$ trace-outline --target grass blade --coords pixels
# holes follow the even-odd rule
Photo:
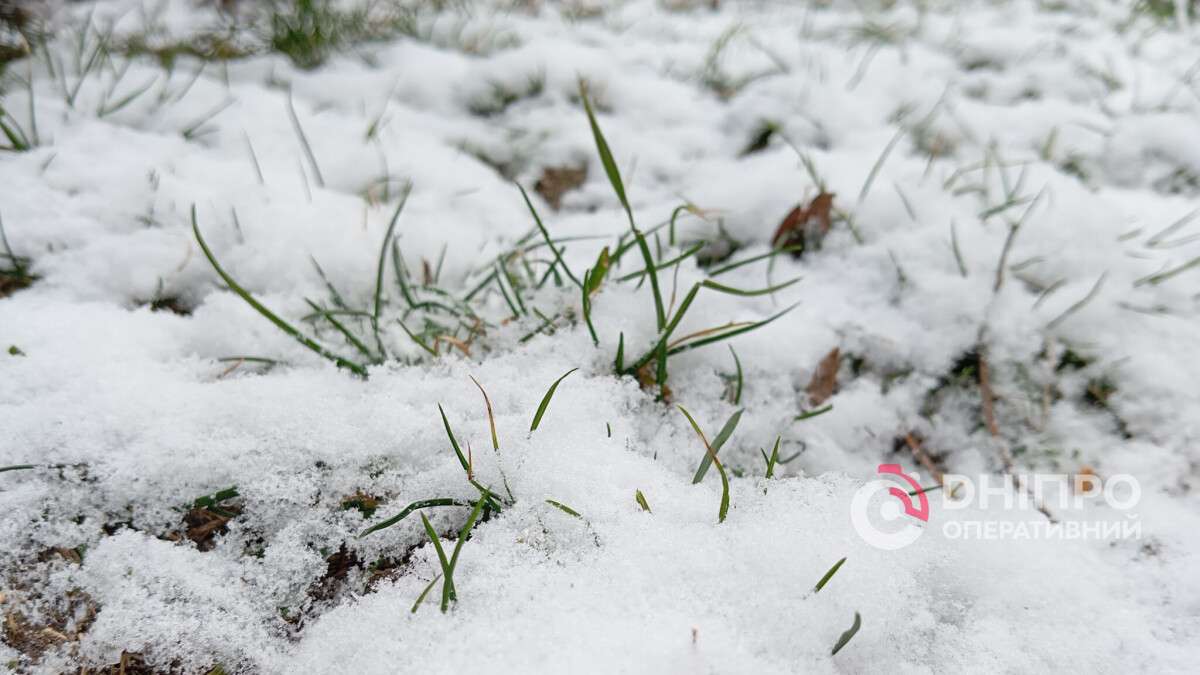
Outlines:
[[[847,557],[843,557],[832,566],[820,580],[819,580],[814,588],[814,593],[821,591],[823,588],[832,578],[846,561]]]
[[[362,377],[367,378],[367,372],[364,366],[334,354],[305,335],[263,305],[233,279],[219,264],[201,234],[198,225],[195,204],[191,209],[191,218],[194,235],[205,256],[216,272],[228,286],[248,304],[281,330],[315,353],[343,368],[347,369]]]
[[[543,398],[535,414],[529,431],[532,432],[537,429],[546,410],[558,386],[562,380],[579,368],[573,368],[565,373],[553,382]]]
[[[744,382],[743,372],[739,357],[731,344],[729,348],[735,362],[736,374],[736,385],[733,403],[735,405],[740,405],[740,400],[742,395]]]
[[[479,500],[475,504],[466,522],[460,531],[459,536],[444,575],[442,612],[447,612],[449,601],[457,599],[454,590],[452,577],[462,548],[469,536],[471,531],[485,504],[489,501],[490,493],[485,489]],[[448,584],[449,592],[445,591]]]
[[[494,451],[499,451],[499,445],[491,401],[486,392],[479,382],[473,376],[469,376],[480,391],[483,396],[485,403]]]
[[[635,499],[638,504],[644,511],[648,513],[652,513],[651,509],[644,495],[640,489],[636,489],[635,492]]]
[[[700,438],[706,448],[707,456],[711,458],[711,462],[716,465],[722,482],[722,495],[718,515],[718,523],[724,522],[728,512],[730,501],[730,489],[728,477],[726,472],[699,426],[692,416],[683,406],[679,405],[678,407],[688,420],[694,430]]]
[[[581,514],[566,505],[551,499],[544,499],[545,502],[574,517],[582,518]]]
[[[462,452],[460,447],[452,431],[445,413],[439,402],[438,407],[443,423],[444,427],[454,451],[463,469],[467,472],[469,477],[471,474],[471,467],[469,462]]]
[[[413,184],[407,183],[401,194],[400,200],[386,230],[378,258],[372,321],[372,327],[381,357],[387,358],[383,347],[379,332],[379,323],[382,307],[382,292],[384,271],[387,253],[400,215],[406,203]]]
[[[855,611],[854,621],[851,627],[842,634],[832,649],[831,655],[835,655],[848,644],[861,627],[861,618],[859,613]]]
[[[413,512],[426,508],[446,506],[471,506],[471,502],[465,500],[449,498],[434,498],[415,501],[411,503],[397,515],[387,519],[359,533],[358,538],[362,538],[377,531],[390,527],[401,521]]]
[[[441,566],[443,582],[441,608],[443,612],[447,611],[450,602],[456,598],[449,561],[442,546],[440,538],[428,519],[424,514],[420,514],[424,529],[433,544]]]
[[[583,288],[584,284],[574,275],[562,257],[561,250],[555,246],[546,227],[545,227],[536,210],[523,187],[518,183],[517,185],[528,208],[533,217],[538,228],[555,259],[555,265],[561,266],[568,276],[576,286]]]
[[[416,613],[418,609],[434,586],[438,580],[442,578],[442,574],[438,572],[418,597],[411,608],[411,613]]]
[[[703,479],[709,468],[712,463],[712,460],[732,434],[740,420],[743,410],[739,409],[729,418],[716,437],[701,462],[693,478],[693,484],[700,483]]]

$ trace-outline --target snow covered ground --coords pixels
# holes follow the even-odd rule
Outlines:
[[[0,258],[0,663],[17,672],[55,673],[102,667],[207,673],[574,672],[1078,672],[1191,671],[1200,655],[1200,257],[1200,60],[1200,33],[1163,8],[1104,1],[514,2],[411,3],[386,35],[339,50],[310,70],[238,33],[209,5],[110,0],[59,7],[46,48],[6,65],[0,95],[14,151],[0,153],[0,216],[12,254]],[[1073,486],[1129,474],[1141,490],[1130,510],[1092,497],[1065,508],[1051,499],[1017,508],[934,490],[922,536],[898,551],[870,546],[851,523],[851,501],[882,463],[896,463],[934,487],[941,476],[1070,475]],[[671,354],[665,384],[653,365],[621,376],[657,343],[660,319],[629,220],[644,233],[667,319],[682,313],[670,346],[687,346],[794,309],[735,337]],[[219,278],[192,229],[195,224],[218,264],[257,301],[354,366],[339,368],[277,328]],[[442,563],[419,514],[425,515],[450,558],[483,487],[494,496],[452,568],[457,600],[442,612]],[[743,411],[718,457],[729,484],[727,515],[718,468],[692,483],[707,450],[678,406],[686,408],[711,441],[736,411]],[[795,206],[812,206],[803,253],[770,255],[775,230]],[[633,212],[628,217],[600,158],[580,95],[582,79]],[[1018,536],[1024,527],[1111,522],[1135,536]],[[240,58],[206,63],[179,47],[215,39]],[[424,508],[388,527],[358,535],[425,498],[467,504]],[[548,248],[515,182],[524,187],[554,242]],[[551,383],[573,368],[557,388],[535,431],[529,427]],[[598,283],[592,275],[606,246],[613,266]],[[448,425],[468,462],[472,486],[447,436]],[[818,593],[813,587],[839,559],[847,559]],[[1006,537],[955,536],[997,527]],[[862,627],[830,655],[858,615]],[[765,475],[777,437],[780,461]]]

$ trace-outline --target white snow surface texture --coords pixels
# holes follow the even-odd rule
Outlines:
[[[662,673],[1189,671],[1200,657],[1200,267],[1200,224],[1186,219],[1200,196],[1200,32],[1175,20],[1132,13],[1127,2],[694,2],[466,2],[419,14],[414,31],[340,52],[310,71],[275,53],[207,65],[181,55],[169,76],[153,57],[114,58],[76,84],[71,55],[82,22],[178,40],[214,22],[211,6],[117,0],[60,7],[56,75],[42,55],[8,65],[2,106],[26,128],[32,90],[39,146],[0,156],[0,213],[9,244],[38,280],[0,300],[0,466],[37,465],[0,473],[1,663],[19,672],[52,673],[117,663],[125,650],[161,671],[275,673],[645,672]],[[665,227],[648,236],[652,255],[668,261],[703,239],[737,247],[728,263],[767,253],[782,217],[824,189],[834,194],[834,225],[819,248],[736,267],[713,280],[745,290],[801,279],[777,292],[745,298],[702,289],[675,335],[791,312],[754,331],[670,357],[670,404],[612,368],[620,341],[627,364],[647,351],[658,335],[650,286],[617,279],[645,267],[632,248],[589,301],[598,347],[582,318],[580,289],[566,277],[532,289],[513,245],[542,241],[514,180],[524,187],[577,277],[630,228],[602,166],[577,92],[584,78],[640,228],[648,232],[686,202],[672,245]],[[850,524],[851,497],[887,461],[936,483],[903,441],[911,433],[939,468],[957,474],[1132,474],[1142,491],[1128,512],[1091,499],[1078,511],[1046,505],[1054,519],[1138,523],[1140,537],[954,538],[947,523],[1049,523],[1039,510],[992,503],[947,510],[938,492],[923,536],[896,552],[868,546]],[[349,306],[372,311],[380,249],[405,181],[413,188],[395,227],[396,247],[412,279],[438,266],[438,286],[460,299],[505,260],[516,281],[492,282],[471,301],[482,322],[466,353],[444,340],[433,358],[406,335],[436,311],[408,313],[390,258],[384,269],[380,341],[392,357],[360,378],[304,349],[233,293],[204,257],[192,232],[190,210],[218,262],[263,304],[344,356],[365,359],[325,321],[305,322],[306,298],[333,307],[312,256]],[[441,581],[410,611],[441,565],[417,513],[360,539],[359,533],[421,498],[477,499],[442,428],[440,403],[477,479],[505,501],[464,543],[453,576],[458,600],[440,612]],[[686,407],[711,439],[736,409],[745,411],[719,456],[729,476],[729,515],[719,523],[720,475],[691,480],[706,450],[676,404]],[[192,500],[235,485],[234,516],[205,546],[180,536]],[[841,360],[831,411],[800,421],[817,364],[836,346]],[[586,180],[555,209],[531,189],[546,167],[587,167]],[[667,304],[714,271],[692,256],[658,274]],[[423,509],[450,555],[470,508]],[[958,366],[984,352],[998,437],[989,432],[976,369]],[[529,424],[550,383],[571,368],[535,432]],[[837,656],[829,652],[858,612],[863,626]],[[539,277],[553,259],[543,246],[526,255]],[[489,393],[499,448],[494,450],[484,401],[471,376]],[[344,503],[358,493],[379,500],[371,516]],[[769,481],[763,456],[780,436],[781,459]],[[818,594],[813,585],[841,557],[848,560]],[[516,284],[523,297],[515,319],[503,295]],[[36,650],[21,635],[51,625]],[[269,357],[280,365],[220,360],[231,356]],[[733,345],[744,382],[736,402]]]

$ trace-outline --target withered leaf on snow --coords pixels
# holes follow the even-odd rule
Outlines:
[[[835,347],[820,361],[814,373],[806,390],[810,400],[810,404],[814,406],[820,405],[831,397],[837,386],[837,375],[840,362],[840,349]]]
[[[824,238],[832,227],[832,210],[834,193],[821,192],[806,205],[799,204],[788,213],[778,227],[772,238],[772,245],[776,247],[797,247],[792,256],[799,258],[806,249],[819,249]]]

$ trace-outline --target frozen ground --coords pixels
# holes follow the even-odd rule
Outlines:
[[[2,106],[36,147],[0,154],[0,216],[12,250],[25,263],[0,298],[0,467],[35,465],[0,472],[1,663],[18,672],[53,673],[108,665],[191,672],[856,672],[1189,671],[1200,656],[1200,385],[1200,236],[1191,216],[1200,194],[1200,33],[1125,2],[742,2],[634,2],[456,3],[407,15],[404,29],[303,71],[278,52],[207,64],[178,53],[169,72],[154,56],[124,57],[136,39],[166,51],[219,30],[213,9],[189,3],[98,2],[61,9],[48,48],[6,67]],[[882,462],[898,463],[935,486],[931,472],[1133,475],[1143,494],[1131,513],[1092,500],[1075,512],[1044,505],[1054,520],[1137,521],[1140,538],[966,540],[947,535],[947,522],[1049,523],[1037,509],[944,508],[938,492],[924,536],[897,552],[869,547],[850,525],[850,499]],[[801,279],[773,293],[746,298],[702,289],[674,336],[794,310],[755,331],[671,357],[667,401],[652,378],[613,375],[619,343],[627,366],[656,341],[656,310],[649,284],[618,280],[645,267],[631,247],[589,301],[598,347],[582,318],[581,290],[564,275],[535,287],[553,262],[513,181],[524,185],[576,277],[628,238],[629,223],[599,160],[577,88],[584,78],[641,230],[649,232],[683,203],[673,246],[665,227],[647,236],[656,261],[695,253],[657,274],[667,304],[723,265],[769,252],[774,231],[792,207],[833,192],[832,227],[820,245],[720,272],[715,281],[746,290]],[[413,185],[381,273],[379,345],[364,317],[341,315],[370,353],[389,352],[365,380],[320,358],[276,328],[224,285],[193,237],[190,209],[217,261],[257,299],[344,357],[367,360],[304,302],[336,308],[311,256],[350,307],[374,311],[381,244],[407,181]],[[417,513],[359,539],[358,534],[421,498],[478,499],[445,435],[439,403],[470,461],[473,477],[504,502],[465,542],[453,576],[458,599],[442,614],[440,581],[414,614],[414,602],[442,567]],[[745,412],[719,455],[730,479],[728,516],[718,523],[721,477],[691,478],[706,450],[676,405],[682,404],[711,438],[738,408]],[[819,363],[839,347],[831,411],[801,420]],[[584,169],[587,177],[554,207],[532,190],[548,169]],[[470,508],[423,509],[451,554]],[[409,293],[453,306],[480,283],[466,318],[405,298],[396,277],[418,286]],[[528,427],[550,383],[571,368],[535,432]],[[863,626],[836,656],[829,652],[859,612]],[[484,402],[473,376],[490,395],[499,450],[494,450]],[[782,459],[769,480],[763,458],[779,436]],[[841,557],[848,560],[818,594],[812,586]],[[215,504],[192,502],[236,485]]]

